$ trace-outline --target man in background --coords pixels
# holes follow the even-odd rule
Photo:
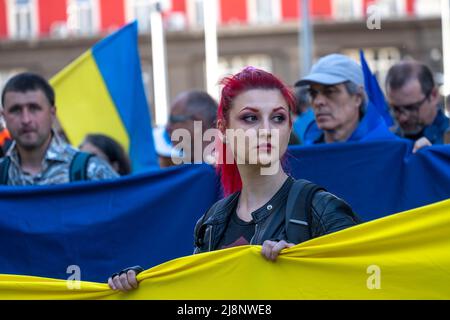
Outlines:
[[[398,136],[409,139],[415,142],[414,151],[426,146],[444,143],[444,135],[449,127],[449,120],[444,113],[444,108],[439,104],[440,97],[431,71],[425,64],[415,61],[402,61],[391,67],[386,78],[386,91],[389,104],[398,126],[395,132]]]
[[[99,180],[119,177],[110,166],[102,160],[94,156],[85,157],[85,155],[61,140],[52,127],[56,117],[55,94],[53,89],[47,81],[39,75],[30,73],[22,73],[13,77],[6,83],[1,96],[2,109],[1,113],[5,120],[6,126],[14,140],[7,152],[5,157],[0,160],[0,184],[12,185],[14,186],[60,184],[78,180]],[[79,172],[72,169],[80,167]]]

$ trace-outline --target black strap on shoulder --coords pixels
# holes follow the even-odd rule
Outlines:
[[[11,161],[9,157],[6,157],[2,159],[4,160],[0,162],[0,185],[7,185],[8,180],[9,176],[8,172],[9,172],[10,161]]]
[[[77,152],[74,156],[71,163],[69,173],[69,177],[71,182],[79,181],[83,181],[87,180],[87,171],[88,163],[90,159],[93,155],[88,153],[82,152]]]
[[[289,192],[286,209],[285,227],[287,240],[288,242],[297,244],[311,239],[311,223],[312,219],[311,217],[312,203],[315,193],[322,190],[326,191],[325,189],[307,180],[300,179],[294,182]]]
[[[195,231],[195,246],[200,247],[204,245],[204,238],[203,240],[206,230],[207,226],[203,223],[208,220],[217,210],[218,204],[217,206],[217,203],[207,211],[202,217],[199,223],[198,229],[196,230]]]

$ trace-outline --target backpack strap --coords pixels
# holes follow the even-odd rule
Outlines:
[[[215,214],[218,209],[218,203],[216,203],[205,213],[197,223],[194,234],[195,234],[195,245],[196,247],[200,247],[204,245],[204,238],[203,240],[206,231],[207,225],[204,224],[209,218]]]
[[[0,185],[7,185],[8,179],[9,173],[8,175],[11,160],[10,159],[9,157],[6,157],[2,159],[4,160],[0,162]]]
[[[84,181],[87,180],[87,169],[90,158],[94,155],[88,153],[82,152],[77,152],[74,156],[71,162],[69,173],[70,182],[80,181]]]
[[[287,201],[285,223],[285,228],[287,240],[289,242],[297,244],[311,239],[311,222],[312,220],[311,215],[313,196],[319,191],[326,191],[325,189],[307,180],[300,179],[294,182],[289,192]]]

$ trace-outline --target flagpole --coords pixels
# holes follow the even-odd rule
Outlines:
[[[307,75],[311,69],[313,57],[313,33],[310,16],[309,4],[309,0],[299,0],[299,8],[301,20],[299,24],[299,61],[301,61],[300,72],[300,78]]]
[[[168,115],[167,88],[167,74],[166,53],[164,37],[164,32],[162,14],[162,8],[161,1],[156,1],[150,15],[151,32],[152,52],[153,83],[154,87],[155,119],[156,125],[161,126],[165,125],[167,123]]]
[[[219,75],[218,74],[218,55],[217,32],[217,0],[203,0],[204,33],[205,38],[206,82],[207,91],[211,96],[217,100],[219,95],[217,84]]]
[[[442,10],[441,9],[442,15],[442,35],[443,57],[443,69],[444,77],[443,90],[442,94],[446,97],[450,95],[450,40],[449,42],[450,36],[450,1],[441,0]]]

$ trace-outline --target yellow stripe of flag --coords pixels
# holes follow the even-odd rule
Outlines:
[[[82,141],[87,133],[102,133],[112,137],[119,141],[128,152],[129,146],[129,140],[127,132],[119,115],[108,90],[103,80],[102,76],[92,55],[92,51],[90,49],[50,80],[50,82],[55,90],[56,98],[57,112],[58,118],[68,137],[72,144],[78,146]]]

